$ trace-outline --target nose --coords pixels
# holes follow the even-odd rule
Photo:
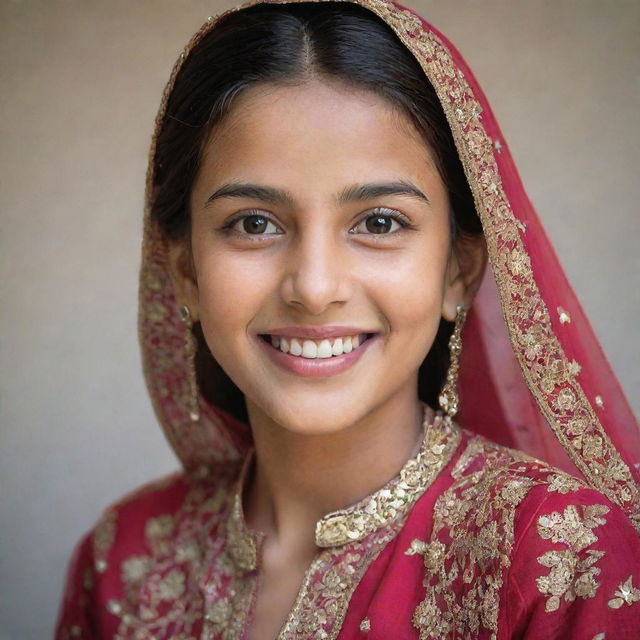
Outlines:
[[[350,286],[348,272],[348,258],[340,249],[340,243],[328,231],[315,229],[300,235],[291,248],[287,261],[282,282],[282,296],[286,303],[300,308],[313,315],[320,315],[333,305],[339,305],[348,299]]]

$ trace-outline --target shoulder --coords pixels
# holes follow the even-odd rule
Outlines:
[[[66,638],[79,630],[91,637],[89,630],[101,629],[101,637],[114,637],[123,615],[131,616],[136,609],[145,577],[153,575],[157,583],[152,595],[157,598],[181,588],[185,581],[184,572],[199,562],[208,542],[216,537],[218,528],[225,519],[238,469],[232,466],[211,470],[207,479],[193,477],[181,472],[176,472],[147,483],[129,492],[105,508],[96,523],[78,542],[68,567],[64,597],[58,615],[56,638]]]
[[[513,479],[528,480],[532,486],[542,483],[553,484],[563,491],[569,487],[574,488],[585,485],[578,479],[541,460],[532,457],[521,451],[497,444],[483,437],[463,430],[464,435],[462,448],[452,472],[454,479],[464,482],[464,478],[473,478],[476,482],[480,477],[485,482],[492,483],[505,481],[509,478]]]
[[[571,527],[583,533],[585,540],[592,538],[586,531],[598,528],[602,536],[623,534],[639,541],[638,536],[626,514],[604,494],[588,485],[582,480],[519,451],[493,443],[481,437],[466,433],[462,450],[451,470],[451,484],[436,506],[436,515],[439,519],[439,526],[456,526],[468,537],[480,533],[481,525],[491,524],[494,529],[503,531],[505,537],[501,544],[504,551],[510,554],[518,551],[524,535],[534,532],[542,539],[553,540]],[[456,501],[460,512],[457,518],[442,505]]]
[[[640,538],[625,513],[602,493],[591,488],[567,486],[563,482],[553,481],[534,487],[518,508],[514,534],[514,543],[503,597],[505,604],[504,626],[514,635],[530,634],[534,637],[564,638],[601,637],[607,632],[617,638],[640,638]]]
[[[598,554],[588,553],[589,545],[597,539],[609,539],[608,548],[620,558],[624,555],[613,550],[621,534],[628,553],[637,547],[638,538],[624,513],[599,492],[589,488],[580,480],[524,453],[491,442],[481,437],[465,432],[457,455],[448,469],[450,485],[437,499],[434,507],[431,540],[425,547],[425,584],[431,587],[430,594],[416,610],[416,622],[442,634],[454,619],[475,633],[484,630],[503,638],[506,612],[519,611],[524,617],[518,622],[523,625],[527,615],[517,592],[523,572],[534,572],[533,582],[539,597],[562,598],[564,593],[556,577],[571,580],[568,576],[577,567],[583,567],[577,591],[589,590],[590,578],[582,574],[596,563]],[[581,547],[586,556],[579,560],[566,554],[546,556],[547,551],[559,550],[564,542]],[[545,581],[543,573],[553,565],[556,569],[552,581]],[[506,626],[518,626],[512,619]],[[545,549],[548,544],[555,545],[554,549]],[[569,592],[569,602],[576,591]]]
[[[143,553],[155,553],[165,547],[183,529],[191,524],[206,511],[210,518],[225,507],[239,468],[230,465],[216,469],[205,479],[197,479],[180,470],[144,484],[127,493],[105,508],[97,521],[85,537],[86,542],[90,545],[94,571],[99,574],[107,571],[114,558]]]
[[[482,607],[491,606],[492,615],[484,618],[501,637],[593,638],[606,631],[615,633],[617,638],[640,638],[640,538],[626,514],[606,496],[575,477],[525,454],[467,434],[467,443],[452,471],[453,481],[448,499],[452,503],[458,502],[459,521],[441,508],[440,519],[456,553],[468,549],[465,570],[483,583]]]
[[[522,452],[492,442],[465,430],[458,454],[450,468],[450,486],[439,500],[441,504],[454,499],[459,503],[459,523],[436,505],[436,518],[440,518],[441,527],[462,524],[474,528],[468,517],[475,514],[486,513],[480,520],[493,520],[497,526],[512,526],[516,511],[523,501],[539,499],[545,492],[564,496],[569,492],[587,488],[584,482],[544,462],[529,456]]]

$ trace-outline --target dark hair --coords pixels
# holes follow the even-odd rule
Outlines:
[[[236,97],[246,89],[261,83],[295,85],[317,76],[340,80],[353,86],[371,91],[383,98],[411,120],[434,155],[440,174],[447,188],[452,210],[452,238],[480,235],[482,229],[448,123],[439,100],[418,62],[383,21],[370,11],[358,5],[344,2],[277,4],[256,5],[227,15],[193,49],[177,75],[157,141],[152,199],[152,216],[168,239],[174,241],[187,238],[190,226],[190,192],[199,168],[201,153],[212,129],[230,112]],[[248,420],[243,395],[213,358],[206,346],[200,327],[196,327],[198,342],[197,371],[201,389],[208,400],[243,421]],[[419,398],[435,407],[449,362],[448,343],[453,324],[442,319],[434,344],[419,369]]]

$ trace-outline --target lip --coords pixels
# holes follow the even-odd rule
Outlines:
[[[336,338],[364,334],[376,334],[376,331],[369,329],[343,325],[320,325],[318,326],[292,326],[260,331],[260,335],[273,335],[278,336],[313,339]]]
[[[285,353],[274,347],[269,343],[257,336],[255,338],[268,357],[277,365],[288,372],[304,377],[315,378],[329,377],[340,374],[353,366],[379,338],[381,334],[375,333],[369,337],[357,348],[349,353],[325,358],[310,359]],[[337,336],[354,335],[347,333],[338,333]],[[270,335],[297,335],[284,333],[280,334],[273,333]],[[328,337],[326,332],[320,337]]]

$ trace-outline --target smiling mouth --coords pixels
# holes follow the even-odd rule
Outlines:
[[[295,357],[310,359],[328,359],[349,353],[361,347],[361,345],[376,334],[370,333],[359,334],[327,339],[315,339],[288,337],[265,334],[259,334],[259,338],[275,349]]]

